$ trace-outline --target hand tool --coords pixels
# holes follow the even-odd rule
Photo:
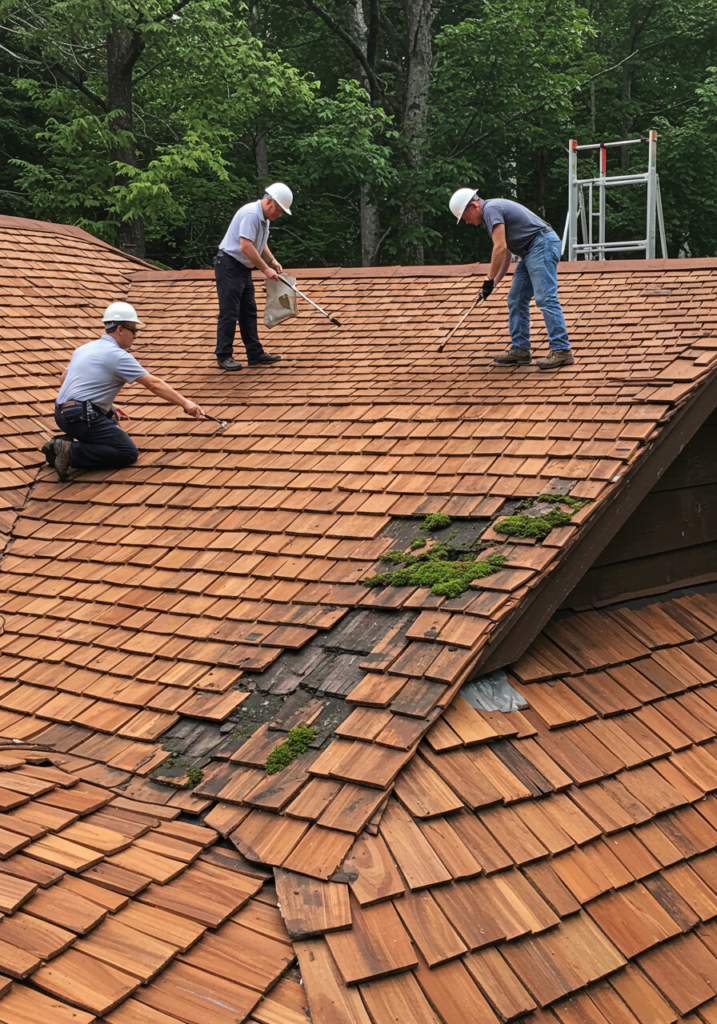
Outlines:
[[[474,302],[456,325],[445,338],[438,347],[438,351],[441,352],[446,344],[475,308],[478,305],[485,301],[481,291],[479,293]]]
[[[308,302],[323,315],[329,319],[331,323],[340,328],[341,324],[340,321],[336,318],[332,316],[315,303],[294,285],[287,280],[283,274],[279,274],[279,278],[298,295]]]
[[[202,411],[202,416],[203,418],[212,420],[220,424],[220,428],[217,432],[217,434],[222,432],[228,425],[228,421],[221,420]]]

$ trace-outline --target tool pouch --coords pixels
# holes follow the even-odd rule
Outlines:
[[[264,315],[264,326],[271,328],[288,318],[297,315],[297,295],[283,280],[266,279],[266,301]],[[296,279],[283,272],[282,277],[292,284],[296,284]]]

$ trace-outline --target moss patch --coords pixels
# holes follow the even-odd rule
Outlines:
[[[274,774],[285,768],[294,760],[306,751],[317,734],[317,730],[311,726],[302,725],[294,728],[289,731],[286,739],[271,751],[267,758],[264,767],[267,774]]]
[[[452,521],[450,516],[444,513],[435,513],[426,515],[420,529],[421,533],[429,533],[450,526]]]
[[[495,532],[510,536],[526,538],[534,538],[539,541],[543,541],[555,527],[566,525],[571,521],[573,514],[589,503],[590,499],[580,499],[568,496],[550,495],[541,495],[535,499],[529,499],[521,505],[520,509],[530,509],[535,503],[566,504],[572,510],[568,512],[557,508],[538,516],[528,515],[526,511],[521,511],[501,521],[494,526]]]
[[[499,554],[492,554],[481,560],[449,560],[450,550],[445,544],[437,544],[427,552],[417,556],[401,555],[403,567],[392,572],[380,573],[363,581],[366,587],[398,586],[429,587],[435,596],[457,597],[468,589],[473,581],[487,577],[499,571],[507,560],[506,556]],[[383,556],[382,561],[396,562],[394,558]],[[394,551],[387,554],[394,555]]]
[[[185,784],[185,788],[192,788],[202,781],[203,777],[203,770],[197,766],[191,766],[186,769],[186,775],[187,781]]]

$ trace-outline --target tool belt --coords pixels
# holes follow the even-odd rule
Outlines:
[[[61,404],[56,404],[56,411],[62,413],[69,419],[73,419],[76,421],[82,419],[86,422],[88,426],[99,416],[104,416],[108,418],[113,418],[112,411],[106,412],[90,401],[69,400]]]

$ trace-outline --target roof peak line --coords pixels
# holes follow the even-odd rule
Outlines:
[[[287,272],[305,279],[339,280],[344,279],[378,279],[440,277],[466,277],[479,276],[488,272],[489,263],[470,263],[462,265],[385,266],[373,267],[334,267],[286,268]],[[646,274],[660,274],[670,271],[690,271],[717,268],[717,257],[675,259],[588,261],[572,262],[563,261],[557,265],[560,274],[591,273],[612,273],[630,271]],[[192,269],[165,271],[151,269],[137,272],[132,278],[137,282],[175,279],[179,281],[214,279],[214,269]]]

